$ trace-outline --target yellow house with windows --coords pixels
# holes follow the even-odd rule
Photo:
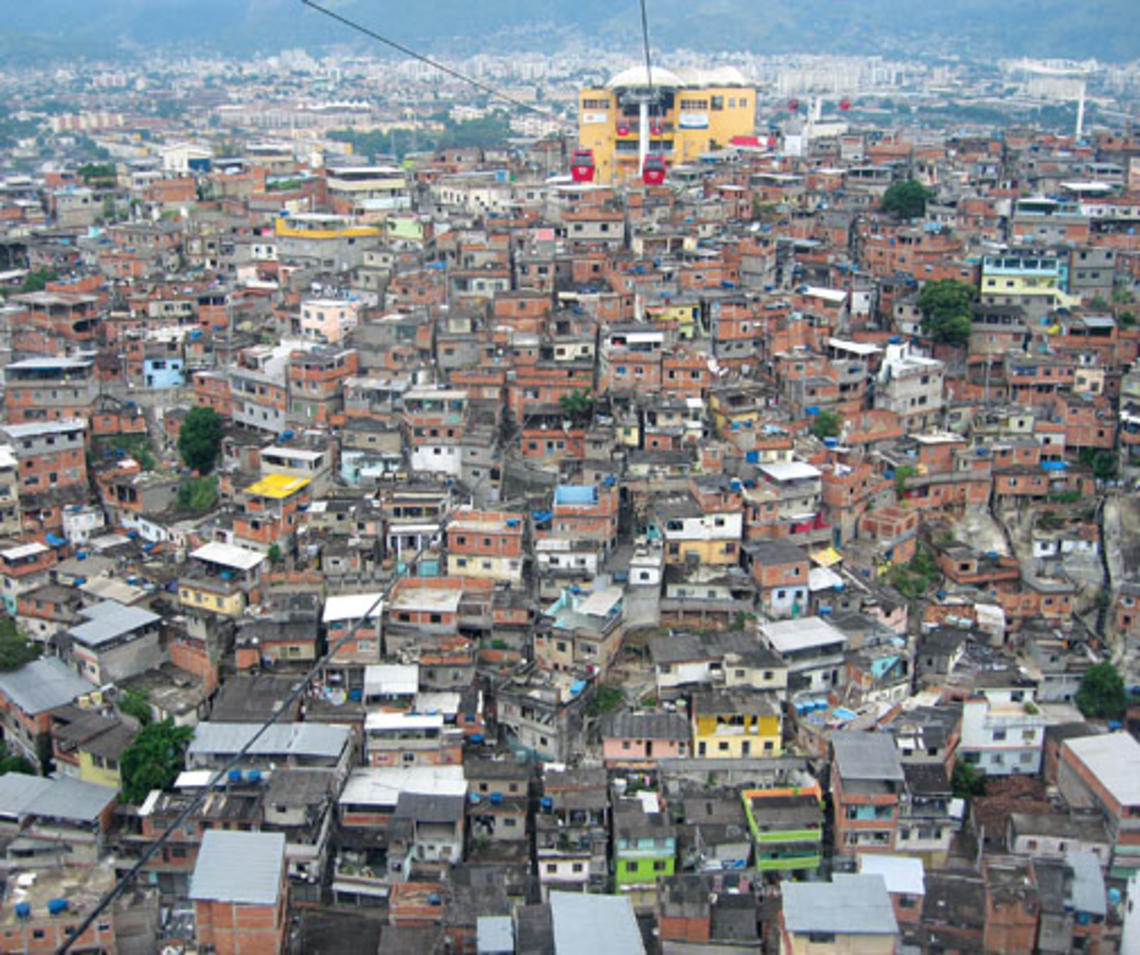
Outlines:
[[[646,152],[662,156],[668,167],[697,161],[702,153],[728,146],[735,136],[752,136],[755,128],[756,90],[737,69],[729,67],[706,70],[671,70],[655,67],[647,78],[645,66],[636,66],[618,73],[604,87],[582,89],[579,94],[579,146],[593,151],[597,182],[610,183],[636,178],[640,173],[640,137],[643,124],[648,138]]]
[[[243,614],[246,604],[246,595],[240,587],[222,579],[208,578],[210,579],[182,580],[179,584],[179,597],[181,606],[193,609],[205,610],[222,615],[239,617]]]
[[[710,690],[694,693],[690,715],[693,729],[693,753],[700,758],[737,758],[761,756],[778,756],[782,754],[781,714],[777,697],[772,693],[743,690]]]
[[[135,721],[107,715],[96,709],[87,709],[86,701],[101,700],[101,695],[97,693],[81,700],[82,706],[63,708],[53,729],[53,754],[60,769],[71,776],[77,775],[83,781],[119,789],[121,785],[120,763],[123,755],[139,731]]]

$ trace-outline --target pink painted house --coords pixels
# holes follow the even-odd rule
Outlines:
[[[691,736],[689,724],[685,717],[675,712],[648,711],[644,712],[625,712],[612,714],[603,727],[603,755],[606,768],[653,769],[658,759],[682,758],[691,756]]]

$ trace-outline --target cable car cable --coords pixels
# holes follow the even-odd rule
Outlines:
[[[374,30],[323,6],[311,0],[301,0],[302,4],[414,59],[464,82],[494,97],[568,126],[569,120],[551,111],[526,102],[501,91],[454,68],[437,61],[379,33]]]

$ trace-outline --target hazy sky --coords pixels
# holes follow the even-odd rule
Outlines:
[[[682,46],[706,50],[919,54],[932,51],[984,58],[1002,54],[1128,60],[1140,57],[1140,29],[1136,29],[1136,0],[941,0],[648,0],[654,43],[665,49]],[[210,45],[230,52],[272,51],[287,46],[366,42],[347,29],[304,8],[299,0],[43,0],[8,4],[0,52],[10,57],[71,56],[84,50],[99,54],[155,44]],[[639,24],[637,0],[547,0],[429,0],[419,3],[392,3],[388,0],[328,0],[331,7],[397,39],[430,47],[437,43],[488,50],[524,47],[541,51],[561,47],[567,40],[612,46],[636,45]]]

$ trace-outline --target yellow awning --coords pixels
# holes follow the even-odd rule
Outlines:
[[[244,490],[249,494],[280,500],[287,498],[311,483],[309,478],[301,478],[283,474],[269,474]]]
[[[829,547],[816,551],[810,553],[811,559],[820,566],[826,567],[830,567],[840,562],[843,558],[842,554],[833,547]]]

